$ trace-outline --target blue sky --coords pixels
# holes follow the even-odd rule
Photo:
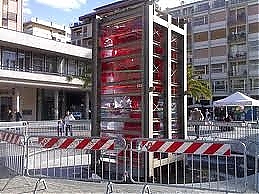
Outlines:
[[[102,6],[117,1],[115,0],[24,0],[24,20],[26,21],[33,17],[37,17],[42,20],[51,21],[61,25],[65,25],[67,26],[71,23],[78,21],[78,17],[91,12],[94,8]],[[176,6],[180,4],[180,0],[160,0],[159,3],[162,8]],[[185,0],[185,4],[186,3],[192,2],[196,0]]]

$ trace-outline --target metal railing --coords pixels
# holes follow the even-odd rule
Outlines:
[[[206,137],[222,139],[245,139],[249,136],[251,138],[255,138],[259,137],[259,124],[258,124],[254,122],[229,122],[209,121],[189,121],[188,123],[187,134],[188,138],[197,136],[205,138]],[[196,127],[196,131],[195,133],[195,129]]]
[[[91,136],[91,121],[89,120],[78,120],[70,121],[71,126],[70,124],[71,129],[68,130],[64,125],[61,129],[59,125],[59,120],[50,120],[48,121],[30,121],[10,122],[0,122],[0,129],[7,129],[10,131],[29,136],[35,135],[39,135],[60,136],[66,136],[71,135],[72,132],[72,136]],[[67,135],[66,134],[66,130],[68,131]],[[23,127],[18,127],[21,126]]]

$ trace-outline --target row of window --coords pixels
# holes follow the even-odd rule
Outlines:
[[[211,73],[224,73],[228,72],[232,74],[230,75],[243,75],[245,71],[247,74],[247,70],[249,72],[258,72],[259,74],[259,60],[253,60],[249,61],[249,65],[247,65],[245,61],[241,62],[235,63],[237,62],[232,62],[229,64],[231,68],[231,71],[228,71],[226,63],[212,64],[211,67]],[[208,65],[201,65],[199,66],[194,66],[194,73],[197,74],[209,74],[209,69]]]
[[[3,47],[0,51],[1,51],[0,60],[1,65],[1,69],[12,70],[17,71],[34,72],[61,75],[71,75],[78,76],[82,75],[88,66],[87,61],[83,61],[71,58],[67,58],[60,56],[54,56],[46,55],[42,53],[35,53],[33,52]]]
[[[259,79],[247,79],[249,80],[243,79],[239,79],[241,80],[230,80],[229,84],[227,80],[221,80],[213,81],[212,86],[212,88],[214,92],[219,92],[221,91],[226,93],[229,86],[230,90],[238,90],[245,91],[249,90],[249,91],[257,89],[259,89]]]
[[[226,2],[224,1],[226,0],[214,0],[211,5],[208,2],[201,4],[196,5],[195,7],[193,6],[183,8],[182,13],[184,16],[193,14],[195,12],[209,11],[207,10],[211,7],[213,9],[222,8],[220,7],[225,7]],[[181,15],[181,10],[176,10],[171,13],[173,16],[177,16]]]

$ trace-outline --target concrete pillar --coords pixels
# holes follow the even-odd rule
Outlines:
[[[14,91],[14,102],[13,100],[14,106],[13,106],[15,110],[16,108],[17,113],[18,112],[22,111],[20,109],[20,93],[18,88],[15,88]]]
[[[56,119],[56,120],[60,118],[58,118],[59,116],[59,111],[58,113],[59,107],[59,92],[57,89],[54,93],[54,112],[55,110],[54,115],[54,119]]]
[[[91,92],[87,91],[85,93],[85,111],[86,119],[90,119],[89,116],[89,101],[90,97],[89,99],[89,93]]]
[[[37,91],[37,102],[38,102],[37,106],[37,110],[36,114],[37,114],[36,120],[40,121],[42,118],[42,114],[41,116],[42,112],[42,89],[38,88]]]

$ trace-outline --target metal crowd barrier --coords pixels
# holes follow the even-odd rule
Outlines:
[[[65,129],[66,128],[60,129],[58,124],[58,120],[51,120],[49,121],[30,121],[10,122],[0,122],[0,129],[4,129],[15,132],[16,133],[22,134],[26,136],[44,135],[53,136],[66,136]],[[70,122],[71,124],[72,137],[73,136],[91,136],[91,121],[89,120],[75,120]],[[19,126],[26,126],[28,127],[23,127],[19,128]],[[68,135],[71,135],[69,132]]]
[[[18,175],[24,176],[24,164],[25,148],[25,144],[24,146],[25,139],[24,135],[18,134],[20,133],[15,133],[11,131],[5,130],[0,130],[0,134],[1,148],[1,163],[6,167],[13,171]],[[26,126],[19,126],[19,129],[15,128],[13,129],[21,130]]]
[[[58,120],[52,120],[50,121],[28,121],[28,130],[27,134],[31,136],[35,136],[37,135],[42,136],[40,135],[59,136],[66,136],[65,130],[67,130],[65,128],[61,129],[59,128],[60,126],[58,124]],[[73,136],[91,136],[91,121],[89,120],[75,120],[70,122],[71,124],[72,137]],[[69,132],[68,135],[71,135]]]
[[[28,138],[27,151],[27,164],[26,175],[33,177],[47,177],[89,181],[103,181],[124,182],[124,177],[119,174],[119,168],[116,158],[119,152],[125,149],[126,144],[124,139],[111,138],[105,137],[106,138],[92,137],[73,137],[39,136],[31,136]]]
[[[259,192],[259,140],[257,139],[258,140],[250,141],[246,141],[245,143],[247,147],[247,153],[248,161],[247,165],[248,171],[248,175],[251,175],[251,177],[248,183],[252,184],[252,188],[256,191]]]
[[[253,187],[258,188],[258,147],[257,139],[253,142],[248,141],[243,143],[239,141],[229,140],[215,139],[211,141],[203,139],[197,140],[155,139],[139,138],[131,139],[129,146],[124,139],[111,137],[60,136],[38,135],[30,136],[22,134],[28,126],[21,123],[17,126],[1,126],[0,130],[1,150],[1,160],[6,167],[15,171],[18,175],[22,175],[39,178],[41,180],[46,177],[88,181],[126,182],[128,177],[132,183],[151,184],[196,189],[229,192],[243,192],[247,191],[248,179],[248,175],[254,175]],[[238,150],[238,153],[233,151]]]
[[[131,156],[130,160],[131,166],[130,176],[133,183],[143,183],[154,184],[195,189],[201,189],[226,192],[245,192],[247,188],[247,171],[246,146],[242,143],[238,141],[196,141],[151,139],[142,139],[133,139],[131,142]],[[231,153],[231,149],[237,146],[241,147],[242,152],[238,154]],[[150,168],[150,164],[154,165]],[[154,160],[151,163],[150,160]]]
[[[187,136],[192,137],[198,136],[197,135],[195,131],[195,127],[198,127],[199,131],[198,137],[202,137],[220,138],[225,139],[240,139],[245,138],[248,136],[255,136],[259,137],[259,124],[250,122],[229,122],[209,121],[188,121]]]

